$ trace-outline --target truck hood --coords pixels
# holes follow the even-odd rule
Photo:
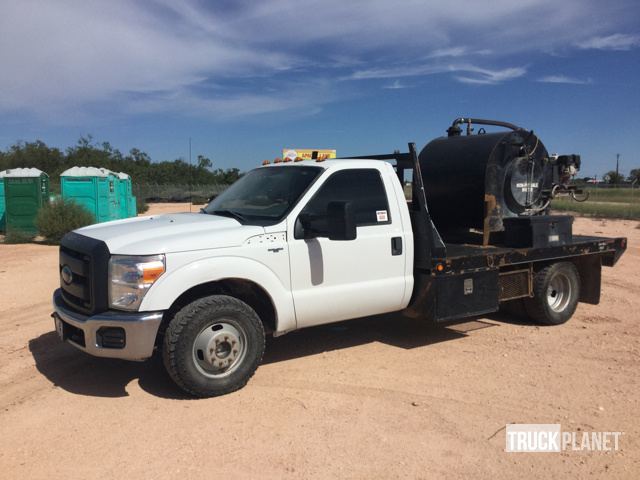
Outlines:
[[[264,233],[264,228],[259,226],[245,225],[231,218],[199,213],[179,213],[139,217],[93,225],[76,230],[76,233],[104,241],[112,254],[139,255],[155,254],[229,247],[241,245],[247,238]]]

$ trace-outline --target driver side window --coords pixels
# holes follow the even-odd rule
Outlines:
[[[319,217],[325,216],[327,212],[327,207],[330,202],[350,202],[354,211],[356,224],[358,226],[382,225],[391,223],[387,198],[379,171],[375,169],[350,169],[336,172],[323,184],[301,213]]]

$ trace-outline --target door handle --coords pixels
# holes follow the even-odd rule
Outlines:
[[[391,250],[392,256],[394,256],[401,255],[403,250],[402,243],[402,237],[392,237],[391,240]]]

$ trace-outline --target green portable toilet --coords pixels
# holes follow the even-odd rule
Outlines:
[[[49,201],[49,178],[47,174],[36,168],[18,168],[5,170],[4,175],[5,223],[7,232],[18,231],[30,234],[37,234],[35,219],[39,209]]]
[[[123,172],[120,172],[116,174],[118,178],[118,186],[117,190],[118,198],[119,212],[120,218],[128,218],[135,215],[135,213],[132,214],[132,208],[131,208],[133,199],[132,194],[132,186],[131,177],[127,174]]]
[[[61,173],[61,194],[63,199],[74,201],[84,207],[93,214],[97,223],[113,220],[117,218],[116,176],[108,170],[102,168],[88,167],[73,167]]]
[[[108,195],[110,218],[112,220],[116,220],[121,218],[119,209],[118,200],[118,175],[114,172],[104,168],[99,168],[107,174],[108,188]]]
[[[0,231],[3,232],[5,231],[5,208],[4,185],[4,177],[7,171],[2,171],[0,174]]]

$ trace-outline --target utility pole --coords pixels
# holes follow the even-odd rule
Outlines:
[[[619,161],[620,155],[618,152],[616,155],[616,175],[615,184],[617,185],[619,182]]]

